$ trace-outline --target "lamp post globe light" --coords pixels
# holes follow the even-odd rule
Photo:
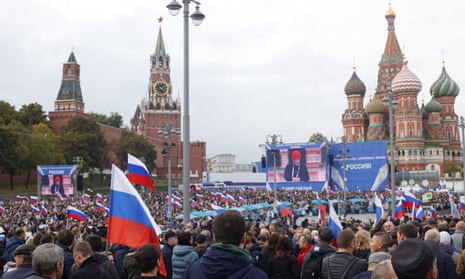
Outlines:
[[[390,158],[390,176],[391,198],[391,217],[394,217],[396,206],[396,196],[395,173],[395,164],[394,141],[394,115],[394,110],[396,110],[398,106],[398,101],[394,99],[392,91],[387,91],[382,101],[388,106],[389,116],[389,126]]]
[[[183,173],[182,177],[183,185],[183,223],[186,224],[190,221],[190,148],[189,97],[189,19],[189,4],[192,2],[196,4],[196,11],[191,16],[193,24],[197,26],[201,24],[206,15],[200,12],[199,7],[200,3],[194,0],[183,0],[183,49],[184,55],[183,60],[183,74],[184,78],[183,81],[184,85],[183,100],[184,101],[183,108]],[[172,0],[167,6],[170,14],[174,16],[178,14],[182,6],[176,0]]]
[[[273,157],[273,165],[274,181],[273,179],[274,184],[273,188],[274,196],[274,204],[275,210],[277,207],[277,200],[278,202],[277,193],[277,176],[276,178],[277,170],[276,172],[277,165],[276,167],[279,152],[280,152],[278,148],[277,150],[277,145],[283,143],[281,135],[274,134],[272,135],[267,135],[266,138],[266,148],[270,150]]]
[[[171,152],[175,145],[171,139],[173,135],[177,136],[180,135],[180,131],[175,130],[172,123],[166,123],[163,127],[158,130],[158,134],[162,135],[168,140],[163,143],[163,155],[167,157],[168,163],[168,202],[167,209],[168,227],[171,227],[172,221],[172,172],[171,168],[172,156],[172,152]]]

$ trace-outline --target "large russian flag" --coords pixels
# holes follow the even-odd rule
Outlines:
[[[128,178],[130,182],[130,183],[142,185],[149,187],[152,192],[154,191],[154,184],[150,174],[144,163],[134,156],[130,154],[128,154]]]
[[[75,220],[86,222],[87,220],[87,216],[85,213],[78,209],[74,207],[70,206],[68,206],[67,209],[67,218],[77,219]]]
[[[152,217],[149,210],[136,190],[128,179],[120,169],[112,164],[111,190],[110,195],[110,208],[107,238],[109,242],[124,245],[133,248],[137,248],[148,243],[152,243],[160,247],[158,235],[161,235],[161,230]],[[164,264],[161,264],[160,273],[166,277],[166,270]],[[162,259],[159,263],[163,263]]]

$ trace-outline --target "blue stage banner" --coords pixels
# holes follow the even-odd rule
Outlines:
[[[38,166],[37,165],[38,182],[40,189],[40,194],[43,195],[58,195],[56,194],[67,195],[65,194],[74,195],[74,176],[77,172],[77,165],[42,165]]]
[[[366,142],[359,142],[343,144],[330,144],[330,154],[332,154],[333,162],[328,173],[329,177],[330,185],[337,189],[342,190],[344,187],[344,176],[346,179],[346,186],[349,191],[384,191],[388,181],[389,172],[387,154],[387,146],[385,141],[370,141]],[[344,163],[345,165],[345,173],[344,170]]]

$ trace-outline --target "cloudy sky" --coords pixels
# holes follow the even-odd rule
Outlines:
[[[280,134],[285,142],[305,142],[312,133],[320,132],[329,138],[342,136],[341,114],[348,104],[343,90],[354,65],[359,76],[367,85],[366,104],[376,85],[378,66],[387,36],[387,25],[384,15],[389,6],[388,0],[331,0],[327,1],[301,0],[288,1],[280,0],[239,0],[233,1],[203,0],[201,10],[207,17],[199,28],[190,24],[191,86],[190,92],[191,140],[207,141],[207,157],[223,153],[236,153],[236,162],[257,161],[263,152],[258,145],[265,142],[267,135]],[[170,16],[166,8],[169,0],[79,0],[19,0],[0,2],[0,98],[18,107],[37,101],[47,111],[51,111],[61,82],[62,66],[74,48],[81,71],[81,86],[87,111],[109,115],[112,111],[123,115],[125,126],[129,123],[137,105],[146,94],[149,75],[149,57],[154,51],[159,25],[157,18],[163,17],[162,27],[166,48],[171,57],[171,70],[174,94],[182,100],[183,88],[183,44],[182,15]],[[419,103],[429,101],[429,88],[440,74],[443,55],[448,73],[463,89],[465,85],[464,65],[465,33],[464,1],[460,0],[439,1],[411,0],[407,1],[393,0],[392,7],[397,15],[395,24],[397,37],[409,63],[409,68],[423,81],[423,89],[419,94]],[[456,101],[456,114],[465,115],[465,93],[461,91]]]

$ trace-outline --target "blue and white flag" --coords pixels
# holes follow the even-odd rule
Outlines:
[[[376,213],[375,222],[381,219],[381,217],[384,213],[384,209],[381,201],[377,195],[377,194],[375,191],[374,201],[376,209]]]
[[[340,224],[339,218],[336,213],[335,210],[332,205],[330,206],[329,207],[329,224],[328,226],[332,231],[335,239],[338,235],[343,229],[341,222]]]

